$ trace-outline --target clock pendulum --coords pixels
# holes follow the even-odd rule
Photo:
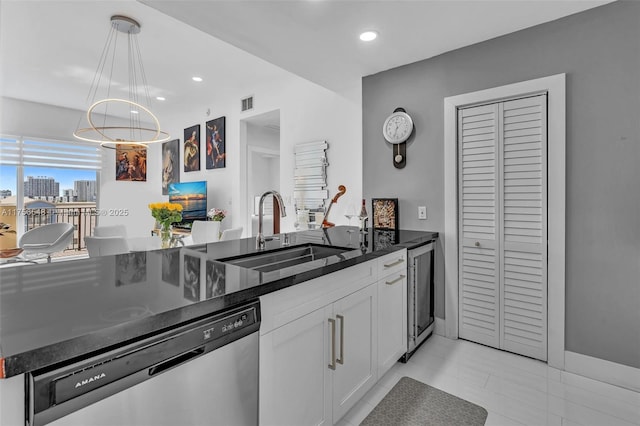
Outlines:
[[[403,159],[403,157],[400,153],[400,145],[402,144],[396,144],[397,148],[398,147],[397,151],[398,151],[394,158],[395,162],[397,163],[401,163]]]

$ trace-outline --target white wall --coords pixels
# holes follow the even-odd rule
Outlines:
[[[284,71],[281,81],[257,82],[249,83],[235,95],[221,97],[211,96],[211,103],[199,105],[188,111],[182,111],[170,117],[159,117],[163,129],[183,142],[183,129],[200,123],[201,129],[201,170],[197,172],[185,172],[181,169],[180,177],[181,182],[207,180],[208,208],[216,207],[228,210],[229,214],[222,224],[222,229],[237,226],[245,226],[242,212],[249,212],[252,206],[240,196],[240,190],[248,185],[245,177],[246,161],[246,147],[240,147],[241,119],[280,109],[280,191],[285,200],[288,216],[282,219],[281,231],[293,231],[294,214],[292,205],[294,160],[292,147],[297,143],[321,139],[329,141],[329,162],[328,173],[329,193],[334,194],[341,183],[347,187],[347,194],[357,201],[362,197],[362,182],[361,91],[358,81],[351,93],[340,95]],[[114,157],[107,157],[104,164],[105,170],[101,187],[101,208],[130,207],[131,213],[126,224],[132,233],[146,232],[154,225],[146,205],[150,202],[166,200],[167,196],[162,196],[160,176],[161,163],[160,146],[149,149],[147,182],[114,182]],[[205,122],[221,116],[226,116],[226,167],[222,169],[206,170],[204,166]],[[253,111],[240,113],[240,99],[248,93],[253,93],[256,106]],[[337,223],[348,223],[341,213],[346,202],[332,208],[332,222]],[[202,87],[205,94],[208,88]]]
[[[210,95],[210,102],[195,105],[189,110],[182,110],[169,117],[159,116],[163,129],[183,142],[183,129],[199,123],[201,127],[201,172],[180,172],[181,181],[208,181],[208,208],[216,207],[229,210],[229,215],[223,222],[223,228],[244,225],[240,219],[252,208],[246,199],[241,199],[240,190],[246,187],[246,147],[240,147],[241,119],[280,109],[280,191],[284,198],[288,214],[281,222],[281,231],[292,231],[295,218],[292,205],[294,160],[293,147],[296,143],[327,139],[329,144],[328,157],[328,181],[330,197],[335,194],[339,184],[347,186],[347,194],[332,210],[332,223],[347,224],[342,212],[351,199],[356,204],[362,197],[362,122],[360,81],[355,81],[350,92],[338,94],[282,70],[282,77],[277,81],[249,82],[235,94],[220,96]],[[104,216],[99,219],[101,225],[124,224],[131,236],[147,236],[154,224],[148,208],[148,203],[168,200],[161,192],[161,145],[151,145],[148,151],[146,182],[115,182],[115,153],[111,150],[103,149],[103,170],[101,175],[99,209],[129,209],[128,217]],[[3,98],[0,132],[10,134],[67,140],[72,140],[72,133],[82,112],[59,107]],[[205,122],[226,115],[226,168],[210,170],[204,168]],[[254,95],[254,111],[240,113],[240,99],[249,93]],[[203,85],[203,94],[214,92]]]
[[[246,142],[248,146],[247,157],[249,170],[247,186],[248,187],[247,198],[249,208],[251,211],[251,202],[258,196],[269,190],[275,190],[280,191],[280,135],[279,130],[266,128],[249,122],[247,125],[247,135]],[[252,221],[247,211],[247,225]],[[257,214],[255,207],[252,214]]]

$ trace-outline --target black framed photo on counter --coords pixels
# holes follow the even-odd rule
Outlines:
[[[372,226],[374,230],[390,230],[395,231],[399,230],[398,198],[372,198]]]

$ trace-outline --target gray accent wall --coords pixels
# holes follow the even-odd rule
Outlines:
[[[562,73],[567,73],[566,250],[566,350],[640,369],[640,1],[618,1],[574,15],[363,78],[363,192],[368,201],[373,197],[399,197],[400,226],[406,229],[444,231],[443,101],[446,97]],[[407,146],[407,166],[396,170],[392,163],[392,147],[384,141],[381,130],[384,119],[397,107],[403,107],[414,118],[416,129]],[[440,241],[436,261],[436,316],[444,319],[444,265]],[[427,205],[428,220],[417,220],[418,205]]]

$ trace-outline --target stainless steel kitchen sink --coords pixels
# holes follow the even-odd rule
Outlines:
[[[353,250],[353,248],[348,248],[332,246],[326,246],[309,243],[284,249],[279,249],[271,251],[255,253],[231,258],[221,259],[218,261],[241,267],[264,272],[274,271],[340,254]]]

